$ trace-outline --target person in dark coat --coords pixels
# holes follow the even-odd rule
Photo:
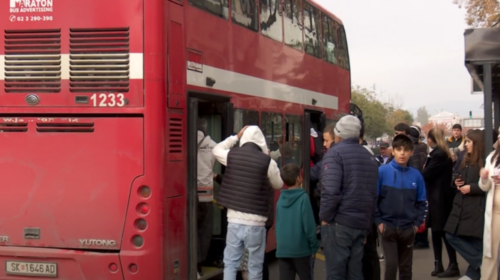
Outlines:
[[[418,140],[417,149],[420,153],[421,158],[421,162],[425,165],[427,158],[428,152],[428,148],[427,144],[423,142],[425,140],[425,136],[424,136],[420,127],[418,126],[413,126],[419,131],[420,135]]]
[[[375,222],[374,222],[371,229],[369,230],[364,247],[362,262],[363,268],[363,274],[364,280],[380,280],[381,275],[379,256],[377,249],[377,239],[378,235],[377,226]],[[372,152],[370,148],[366,144],[365,146],[366,141],[364,141],[364,129],[363,124],[360,133],[359,140],[361,145],[366,148],[370,152]],[[373,157],[378,164],[378,166],[382,165],[383,158],[381,162],[380,159],[374,156]]]
[[[415,146],[413,157],[416,158],[417,156],[419,160],[414,159],[414,162],[418,162],[418,166],[415,166],[415,163],[411,166],[422,172],[424,166],[427,158],[427,145],[421,142],[422,137],[421,128],[417,126],[410,126],[410,139],[412,139]],[[428,230],[427,228],[422,232],[416,232],[415,238],[414,249],[425,249],[429,248],[428,234]]]
[[[322,188],[320,206],[321,232],[325,257],[326,275],[326,280],[341,279],[347,279],[356,280],[363,279],[362,266],[364,243],[369,231],[372,227],[374,220],[376,206],[378,174],[378,164],[369,152],[359,144],[359,138],[361,126],[359,119],[351,115],[346,115],[335,124],[335,146],[328,150],[322,161],[322,168],[320,180]]]
[[[318,134],[314,128],[311,128],[310,133],[310,169],[311,169],[322,160],[325,150],[323,146],[324,139],[323,139],[322,135]],[[310,176],[309,181],[310,190],[309,197],[313,210],[314,218],[317,225],[320,225],[319,214],[319,206],[316,198],[314,194],[317,190],[318,180]]]
[[[409,162],[410,166],[416,169],[420,172],[422,172],[425,162],[424,158],[421,153],[422,153],[421,150],[416,148],[419,143],[420,134],[420,130],[415,126],[411,126],[409,135],[406,135],[412,140],[412,144],[413,142],[415,148],[413,152],[412,158],[409,159],[412,160],[413,158],[413,162]]]
[[[427,196],[429,207],[427,226],[432,232],[432,240],[435,262],[435,268],[430,275],[442,278],[455,277],[460,276],[455,249],[449,244],[445,237],[444,227],[452,208],[455,191],[451,186],[453,164],[451,154],[446,143],[443,130],[438,128],[432,128],[428,134],[428,144],[432,149],[422,174],[426,182]],[[450,262],[445,272],[442,262],[442,244],[444,241]]]
[[[482,260],[484,217],[485,206],[486,202],[486,193],[479,186],[480,171],[484,164],[485,160],[484,137],[484,132],[480,130],[469,130],[465,138],[466,155],[459,167],[459,175],[453,183],[457,190],[453,203],[453,207],[445,227],[446,234],[446,238],[449,242],[469,264],[468,268],[465,275],[473,280],[480,280],[481,276],[480,272],[480,268]]]

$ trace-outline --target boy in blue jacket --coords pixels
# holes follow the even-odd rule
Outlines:
[[[393,158],[390,163],[379,167],[378,192],[378,197],[376,217],[376,222],[379,230],[382,235],[382,244],[386,261],[385,280],[395,280],[399,267],[400,280],[408,280],[412,279],[412,266],[414,238],[417,230],[424,221],[426,216],[427,208],[426,193],[424,179],[418,170],[408,166],[408,162],[413,152],[414,148],[412,140],[408,137],[404,135],[399,135],[394,138],[393,145]]]
[[[281,172],[281,178],[288,189],[282,190],[276,208],[276,226],[275,228],[277,243],[276,257],[278,258],[280,279],[285,280],[295,279],[297,274],[301,280],[312,280],[312,267],[313,257],[316,253],[319,247],[316,234],[316,225],[309,197],[304,190],[300,187],[302,183],[299,166],[293,163],[289,163],[282,167]]]

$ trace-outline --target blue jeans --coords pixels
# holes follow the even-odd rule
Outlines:
[[[362,262],[364,247],[364,241],[367,235],[367,230],[355,229],[335,223],[321,226],[321,234],[325,258],[326,270],[326,280],[343,280],[347,279],[352,280],[363,280]]]
[[[465,274],[467,276],[474,280],[480,280],[480,269],[482,261],[483,247],[483,240],[479,238],[471,237],[457,236],[446,233],[446,239],[455,250],[466,260],[469,265]]]
[[[262,272],[266,246],[266,230],[264,226],[249,226],[240,224],[230,223],[228,225],[226,240],[226,246],[224,252],[224,280],[236,280],[237,271],[240,266],[244,253],[246,247],[248,251],[248,280],[261,280],[263,276]]]

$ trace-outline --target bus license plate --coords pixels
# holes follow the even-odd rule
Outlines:
[[[57,263],[28,262],[6,261],[6,274],[13,275],[36,276],[57,277]]]

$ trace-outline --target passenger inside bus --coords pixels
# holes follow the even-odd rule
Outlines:
[[[323,144],[324,140],[323,134],[324,124],[321,123],[321,114],[316,113],[310,115],[309,148],[309,166],[305,166],[311,169],[312,168],[321,161],[326,151],[326,149]],[[318,186],[318,180],[312,176],[309,176],[309,195],[311,203],[316,224],[319,226],[320,225],[319,214],[319,206],[318,201],[315,194],[316,194]],[[321,237],[318,232],[318,238],[321,239]],[[311,175],[312,170],[310,172]]]
[[[198,274],[198,278],[203,275],[202,268],[202,264],[206,259],[210,246],[213,229],[214,211],[212,202],[214,197],[213,194],[213,170],[216,160],[212,152],[216,144],[207,133],[207,120],[204,118],[199,118],[197,128],[197,139],[198,143],[197,158],[197,187],[198,191],[197,220],[197,252]]]
[[[310,133],[310,140],[309,144],[310,148],[310,163],[309,168],[313,168],[316,164],[322,160],[325,150],[323,146],[323,137],[311,126]],[[310,177],[310,199],[316,224],[320,226],[319,213],[319,206],[316,199],[314,195],[317,189],[318,181]]]
[[[196,231],[196,249],[192,253],[197,255],[192,256],[193,260],[196,260],[196,264],[198,279],[209,279],[219,270],[222,265],[222,253],[224,248],[220,240],[224,238],[226,233],[222,231],[224,220],[220,218],[226,215],[214,202],[218,192],[219,186],[214,179],[214,174],[221,173],[221,169],[220,164],[213,160],[212,148],[219,142],[223,136],[223,109],[220,102],[212,102],[207,100],[199,99],[196,125],[197,163],[197,210],[194,215],[190,215],[190,219],[195,219]]]

